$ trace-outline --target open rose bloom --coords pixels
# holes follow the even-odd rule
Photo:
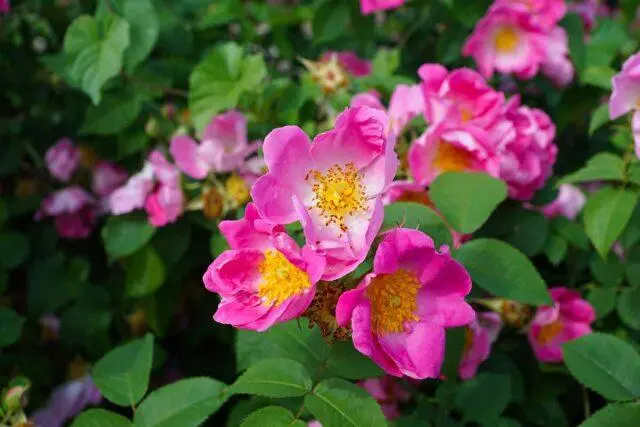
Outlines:
[[[475,319],[475,312],[463,299],[471,291],[471,280],[465,269],[450,257],[446,249],[441,252],[437,251],[432,240],[420,231],[398,228],[386,233],[375,254],[373,272],[366,275],[357,287],[340,295],[336,310],[336,319],[341,326],[351,326],[353,343],[357,350],[369,357],[389,374],[395,376],[405,375],[415,379],[438,378],[443,360],[445,340],[445,328],[467,325]]]
[[[542,362],[563,362],[562,344],[592,332],[591,325],[595,320],[595,311],[591,305],[581,297],[578,292],[564,287],[556,287],[549,290],[555,305],[539,307],[537,312],[528,332],[529,341],[537,358]]]
[[[354,270],[366,255],[382,223],[383,217],[382,194],[395,175],[398,161],[394,151],[394,138],[387,135],[387,117],[384,112],[367,107],[348,108],[338,116],[334,129],[317,136],[312,144],[306,134],[297,126],[288,126],[274,130],[266,137],[263,149],[268,172],[255,182],[251,191],[254,202],[261,215],[273,223],[284,224],[300,221],[308,244],[327,258],[327,266],[323,277],[324,281],[336,279]]]
[[[220,225],[221,232],[227,240],[231,249],[226,251],[214,260],[203,277],[203,281],[207,289],[220,295],[222,299],[214,316],[216,322],[233,325],[238,328],[263,331],[276,323],[290,320],[299,316],[306,310],[314,297],[316,284],[320,278],[324,269],[324,259],[306,246],[301,249],[295,241],[286,234],[283,227],[269,222],[261,217],[253,205],[248,204],[244,218],[236,221],[223,221]]]
[[[640,53],[637,53],[626,60],[620,73],[613,77],[613,91],[609,103],[609,108],[610,118],[613,120],[633,111],[632,128],[635,144],[635,153],[640,159]]]

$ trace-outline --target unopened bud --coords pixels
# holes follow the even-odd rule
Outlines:
[[[218,219],[222,215],[224,204],[224,199],[222,195],[216,187],[211,187],[205,189],[203,193],[203,215],[209,219]]]

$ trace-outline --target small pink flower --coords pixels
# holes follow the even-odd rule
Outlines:
[[[74,145],[71,139],[67,138],[62,138],[53,146],[48,149],[45,155],[45,163],[50,174],[62,182],[68,182],[79,164],[80,160],[80,152]]]
[[[204,284],[209,291],[218,293],[222,299],[214,316],[214,320],[220,323],[232,325],[237,328],[264,331],[276,323],[287,321],[297,317],[305,311],[314,297],[316,284],[321,277],[325,264],[324,259],[307,246],[301,249],[293,239],[286,234],[282,226],[271,224],[260,216],[252,203],[247,206],[245,218],[235,221],[223,221],[220,225],[220,230],[230,244],[231,249],[226,251],[214,260],[203,277]]]
[[[147,196],[152,190],[154,186],[154,176],[152,167],[147,161],[141,171],[134,175],[122,186],[113,191],[109,198],[109,207],[111,212],[115,215],[125,214],[137,209],[143,208]]]
[[[640,157],[640,53],[637,53],[626,60],[620,73],[613,77],[613,91],[609,103],[609,108],[610,118],[613,120],[633,111],[632,130],[634,135],[636,156]]]
[[[546,35],[533,19],[531,14],[522,8],[500,6],[490,7],[488,14],[483,17],[476,26],[473,33],[463,46],[463,54],[474,58],[482,75],[486,78],[491,77],[496,69],[500,73],[515,73],[519,78],[530,79],[536,75],[540,65],[546,59]]]
[[[552,172],[558,149],[554,142],[555,134],[555,126],[547,114],[538,109],[534,109],[520,105],[519,97],[513,97],[506,108],[506,116],[514,125],[516,132],[516,137],[508,142],[500,151],[500,177],[508,184],[510,197],[519,200],[529,200],[537,190],[541,189]]]
[[[398,84],[395,89],[390,100],[388,113],[391,125],[395,134],[400,134],[407,124],[415,117],[422,113],[424,109],[424,103],[421,89],[419,85],[408,86],[403,84]],[[351,107],[365,106],[385,111],[384,105],[381,103],[379,94],[373,90],[368,92],[356,94],[352,99],[350,103]]]
[[[558,197],[553,202],[541,207],[541,211],[546,217],[551,218],[558,216],[563,216],[573,221],[581,211],[586,203],[586,197],[582,191],[576,187],[570,184],[564,184],[560,186]]]
[[[481,171],[497,177],[499,173],[499,160],[492,147],[488,135],[483,131],[472,126],[465,126],[449,128],[445,122],[430,127],[423,135],[413,142],[409,150],[408,157],[409,168],[413,177],[418,183],[428,186],[439,175],[444,172]]]
[[[398,8],[404,4],[406,0],[360,0],[360,5],[362,14],[367,15],[377,11],[381,11],[386,10]]]
[[[100,161],[95,166],[93,170],[92,185],[92,189],[93,193],[100,197],[107,197],[117,188],[121,186],[127,179],[128,174],[125,169],[117,165],[107,161]]]
[[[527,13],[531,15],[534,21],[545,30],[552,28],[564,17],[567,11],[567,6],[564,0],[496,0],[494,3],[495,6],[504,6],[516,8],[523,8]]]
[[[474,377],[480,365],[489,357],[492,345],[495,341],[502,327],[502,322],[499,314],[491,312],[476,313],[476,319],[465,329],[466,339],[464,353],[459,369],[459,374],[462,379],[466,380]]]
[[[451,258],[446,247],[440,253],[435,249],[433,241],[421,231],[398,228],[386,233],[375,254],[373,272],[368,274],[356,288],[341,294],[336,309],[336,319],[340,326],[351,326],[353,343],[356,349],[373,360],[389,374],[395,376],[405,375],[415,379],[438,378],[443,360],[445,344],[445,328],[467,325],[475,319],[475,312],[463,299],[471,291],[471,280],[465,269],[457,262]]]
[[[10,11],[10,1],[8,0],[0,0],[0,13],[9,13]]]
[[[380,378],[372,378],[359,382],[358,385],[364,388],[380,405],[384,414],[386,419],[391,420],[398,418],[401,414],[399,409],[399,405],[409,401],[411,397],[410,393],[405,389],[402,386],[394,376],[386,375]]]
[[[235,111],[230,111],[213,118],[211,122],[205,130],[200,144],[188,136],[183,135],[174,137],[171,142],[170,151],[179,169],[188,175],[196,179],[204,179],[210,171],[221,172],[229,172],[239,169],[243,166],[246,157],[258,150],[259,143],[249,144],[247,138],[247,126],[246,119],[242,113]]]
[[[144,207],[148,215],[149,221],[154,227],[160,227],[176,221],[183,212],[184,197],[181,188],[168,185],[160,185],[156,190],[147,196]]]
[[[317,136],[312,145],[306,134],[297,126],[286,126],[272,131],[265,140],[263,150],[268,172],[256,181],[252,188],[252,196],[258,210],[262,216],[275,223],[287,224],[298,220],[302,224],[306,239],[313,249],[320,252],[328,258],[324,280],[335,280],[354,270],[366,255],[382,223],[383,215],[382,194],[395,175],[398,161],[394,151],[395,138],[387,136],[387,118],[384,112],[366,107],[348,108],[337,118],[335,128]]]
[[[372,70],[371,62],[360,58],[353,52],[349,51],[343,51],[339,52],[333,51],[326,51],[319,60],[322,62],[328,62],[334,54],[337,58],[337,61],[344,70],[355,77],[363,77],[369,75]]]
[[[528,332],[528,337],[536,357],[542,362],[563,362],[562,344],[592,332],[590,324],[595,321],[595,310],[586,300],[582,299],[579,293],[564,287],[556,287],[549,290],[555,305],[539,307]]]
[[[541,65],[541,71],[551,79],[554,84],[561,87],[567,86],[574,79],[575,71],[573,64],[569,58],[568,38],[566,31],[560,26],[554,28],[549,32],[547,40],[547,55],[545,60]]]
[[[88,237],[92,231],[95,220],[95,201],[91,195],[83,189],[77,186],[71,186],[58,191],[48,196],[42,203],[39,210],[36,214],[36,219],[38,220],[46,216],[54,217],[56,231],[60,237],[71,239],[82,239]]]

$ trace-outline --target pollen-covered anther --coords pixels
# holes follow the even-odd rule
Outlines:
[[[261,275],[261,280],[258,287],[258,293],[264,302],[278,306],[290,298],[302,294],[308,290],[311,286],[308,274],[294,265],[279,251],[275,249],[267,249],[264,254],[264,259],[259,266],[259,271]]]
[[[420,320],[415,313],[417,306],[417,296],[421,286],[415,273],[401,269],[391,274],[384,274],[374,277],[365,293],[371,304],[371,328],[379,334],[386,333],[398,333],[404,331],[406,322]]]
[[[349,163],[344,166],[334,165],[325,172],[311,171],[307,176],[307,180],[312,182],[314,206],[320,210],[320,215],[325,221],[325,225],[336,224],[342,231],[346,231],[345,220],[347,216],[366,211],[365,187],[361,175],[353,163]]]

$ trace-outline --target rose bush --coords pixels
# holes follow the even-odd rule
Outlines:
[[[640,420],[640,6],[636,0],[188,0],[8,1],[0,1],[2,108],[0,167],[0,426],[71,427],[312,426],[336,427],[431,426],[639,426]]]

